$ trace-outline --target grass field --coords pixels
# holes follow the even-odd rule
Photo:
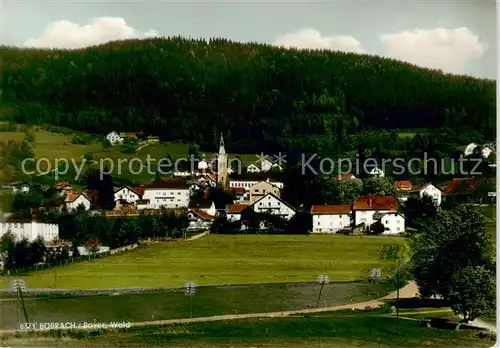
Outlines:
[[[69,297],[39,296],[26,298],[25,303],[29,319],[33,322],[92,322],[95,318],[96,322],[109,322],[118,321],[135,322],[170,319],[190,318],[189,299],[181,288],[175,290],[132,294],[110,295],[96,295]],[[224,286],[198,287],[192,299],[192,317],[204,317],[208,316],[266,312],[305,309],[316,304],[320,288],[316,283],[295,283],[293,284],[271,284]],[[369,282],[329,283],[322,290],[320,306],[324,307],[358,302],[382,297],[395,288],[393,282],[373,284]],[[15,329],[17,325],[17,301],[2,301],[1,305],[0,328]]]
[[[396,237],[364,237],[333,235],[293,235],[209,235],[197,240],[151,245],[143,249],[92,261],[64,266],[22,277],[29,288],[53,288],[56,276],[57,288],[72,289],[141,287],[182,287],[186,281],[193,281],[200,285],[298,282],[312,282],[321,273],[328,274],[331,281],[350,281],[362,279],[368,279],[370,270],[374,267],[382,268],[383,275],[387,275],[392,268],[393,261],[379,261],[379,252],[382,245],[390,243],[404,243],[405,239]],[[4,288],[8,286],[8,279],[3,279],[1,283]]]
[[[243,320],[167,326],[154,326],[143,328],[135,328],[124,331],[101,333],[76,333],[60,338],[48,337],[18,338],[4,339],[4,345],[13,346],[42,346],[60,347],[64,346],[81,347],[146,347],[157,346],[180,347],[307,347],[337,347],[342,348],[361,347],[365,348],[412,347],[433,347],[448,348],[465,347],[478,348],[493,346],[494,342],[491,338],[482,338],[474,337],[475,331],[463,330],[459,331],[420,327],[418,321],[408,320],[398,320],[393,317],[368,316],[360,314],[335,318],[327,316],[293,317],[273,319]]]

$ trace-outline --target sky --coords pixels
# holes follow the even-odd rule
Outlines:
[[[135,1],[29,0],[0,0],[1,21],[0,44],[21,47],[78,48],[107,42],[111,40],[160,36],[181,36],[199,38],[222,37],[241,42],[259,42],[288,47],[307,48],[317,48],[371,54],[393,58],[451,73],[496,79],[497,63],[497,14],[495,0],[454,0],[428,1],[418,0],[312,1],[308,2],[288,1],[168,1],[151,0]]]

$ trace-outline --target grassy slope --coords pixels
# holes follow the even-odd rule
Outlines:
[[[97,322],[125,321],[130,322],[185,318],[189,318],[189,298],[182,289],[175,291],[117,295],[100,295],[65,298],[30,297],[25,300],[28,316],[33,322],[92,322],[95,318]],[[192,299],[192,317],[200,317],[218,315],[253,313],[304,309],[316,304],[320,288],[318,284],[298,283],[300,284],[271,284],[212,287],[199,287]],[[393,283],[384,284],[352,283],[338,283],[325,285],[321,295],[321,306],[331,306],[358,302],[383,296],[393,288]],[[0,327],[15,329],[17,321],[16,301],[3,302],[2,306]]]
[[[325,273],[329,275],[331,281],[348,281],[368,278],[370,268],[381,267],[384,274],[388,274],[391,265],[390,261],[380,261],[378,257],[381,245],[389,243],[405,243],[403,238],[371,237],[358,237],[334,235],[305,236],[249,235],[210,235],[195,241],[152,245],[144,249],[93,261],[65,266],[57,269],[57,287],[70,289],[138,287],[182,287],[189,280],[201,285],[296,282],[305,281],[314,281],[318,274]],[[46,270],[24,277],[29,288],[48,288],[54,286],[54,270]],[[3,287],[7,287],[7,278],[1,282]]]
[[[312,317],[294,317],[274,319],[244,320],[225,322],[216,322],[174,326],[152,327],[131,330],[127,332],[117,332],[83,336],[82,333],[79,339],[66,337],[62,340],[53,338],[39,338],[32,341],[25,339],[11,339],[5,343],[13,346],[17,343],[25,346],[30,345],[70,346],[77,347],[83,346],[92,347],[143,347],[148,346],[191,347],[322,347],[369,347],[373,348],[392,347],[439,347],[443,348],[460,347],[490,347],[495,343],[490,340],[474,338],[471,331],[442,330],[420,327],[417,321],[401,320],[398,325],[395,318],[354,315],[350,317],[335,318],[318,316]]]
[[[121,147],[117,146],[104,150],[101,143],[95,140],[89,144],[82,145],[72,144],[73,135],[67,134],[52,133],[39,127],[32,127],[34,134],[33,150],[37,159],[46,158],[50,163],[50,168],[54,170],[56,159],[74,161],[79,167],[85,153],[89,152],[92,153],[94,160],[106,159],[103,163],[103,167],[113,168],[113,176],[119,177],[130,180],[136,183],[146,183],[155,178],[155,163],[168,155],[174,160],[181,158],[189,158],[188,151],[189,145],[184,143],[175,142],[155,144],[151,144],[143,148],[135,154],[125,154],[120,151]],[[0,135],[0,141],[6,141],[10,140],[21,141],[26,137],[25,133],[21,132],[2,132]],[[251,154],[240,155],[244,166],[256,161],[257,157]],[[140,166],[135,162],[131,167],[129,163],[132,158],[139,158],[144,165],[143,171],[139,170]],[[148,155],[156,161],[151,161],[151,169],[149,174],[146,165],[146,160]],[[44,173],[47,169],[47,162],[41,162],[39,170]],[[65,180],[74,181],[74,172],[70,171],[69,177],[63,177]],[[207,158],[211,158],[214,153],[206,152],[202,152]],[[235,158],[238,154],[229,153],[230,158]],[[48,177],[54,179],[54,173],[49,173]],[[99,162],[97,162],[94,167],[99,169]],[[140,171],[139,175],[134,173]],[[122,161],[120,165],[119,160]]]

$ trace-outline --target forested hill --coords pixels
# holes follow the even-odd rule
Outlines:
[[[102,133],[113,130],[139,131],[159,135],[165,140],[180,139],[192,141],[204,146],[214,143],[214,130],[225,133],[228,145],[235,152],[315,147],[341,143],[352,133],[373,129],[412,128],[450,128],[459,132],[474,131],[493,136],[495,132],[496,97],[494,81],[449,75],[389,59],[372,56],[323,51],[288,50],[255,43],[243,44],[221,39],[207,41],[176,38],[116,42],[82,50],[30,50],[4,47],[0,49],[2,60],[2,105],[17,122],[46,123]]]

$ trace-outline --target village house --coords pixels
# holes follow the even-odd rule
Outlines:
[[[71,193],[66,196],[65,201],[66,207],[68,211],[76,210],[79,206],[83,206],[86,211],[90,210],[91,206],[91,200],[87,196],[85,193],[81,192],[79,193]]]
[[[369,175],[374,176],[372,177],[377,177],[381,178],[385,176],[385,174],[382,169],[379,168],[379,167],[375,167],[368,171]]]
[[[351,207],[350,203],[345,205],[313,205],[311,208],[311,212],[313,224],[312,229],[312,233],[335,233],[340,230],[347,228],[351,226]]]
[[[352,209],[354,216],[354,222],[355,226],[363,224],[368,228],[375,222],[380,220],[388,231],[395,234],[403,232],[405,227],[404,224],[404,218],[397,213],[398,202],[396,198],[392,196],[360,196],[354,201]]]
[[[416,195],[420,198],[421,198],[425,195],[431,197],[435,203],[438,208],[441,204],[442,198],[442,193],[440,189],[431,183],[426,183],[428,184],[412,186],[411,190],[409,191],[410,195]]]
[[[474,178],[454,178],[451,182],[442,189],[442,199],[445,200],[452,198],[460,202],[464,202],[471,201],[475,200],[479,198],[476,194],[476,190],[480,187],[481,183],[480,181]]]
[[[250,188],[260,182],[264,181],[268,182],[282,190],[284,185],[282,181],[272,176],[273,173],[255,173],[257,174],[235,175],[229,177],[229,187],[236,187],[236,188],[240,187],[245,188],[246,192],[250,193]],[[277,172],[273,174],[278,174]]]
[[[286,220],[291,219],[296,213],[295,209],[287,203],[282,200],[270,192],[257,201],[250,205],[250,208],[257,213],[267,213],[279,216]]]
[[[214,202],[203,198],[204,199],[190,199],[188,207],[188,209],[194,209],[202,211],[207,214],[211,216],[215,216],[216,214],[216,208]]]
[[[127,139],[136,140],[138,139],[137,132],[120,132],[119,135],[122,139]]]
[[[21,193],[28,193],[30,190],[30,186],[28,182],[24,181],[18,181],[11,184],[12,190],[12,191],[14,194]]]
[[[113,131],[106,135],[106,138],[112,146],[113,145],[119,144],[123,142],[123,138],[115,131]]]
[[[252,163],[253,164],[248,165],[247,170],[248,173],[260,173],[261,170],[260,169],[257,165]]]
[[[59,182],[56,187],[56,188],[59,192],[59,195],[64,197],[73,192],[73,189],[71,184],[67,182]]]
[[[250,187],[249,193],[250,193],[249,199],[249,203],[252,204],[259,200],[268,193],[272,193],[273,194],[277,197],[279,198],[281,196],[281,192],[279,188],[268,181],[261,181]]]
[[[193,209],[189,209],[187,213],[189,220],[189,224],[188,229],[195,230],[205,230],[209,229],[215,218],[214,215],[209,214],[204,210],[195,208]],[[215,205],[214,208],[215,211]]]
[[[247,204],[228,204],[226,207],[226,212],[225,210],[227,220],[230,222],[234,221],[238,221],[241,220],[241,215],[243,210],[249,207],[249,205]]]
[[[123,200],[129,203],[134,203],[140,199],[141,199],[143,194],[144,194],[144,189],[141,187],[134,187],[124,186],[114,192],[114,201]]]
[[[470,143],[465,147],[464,154],[465,156],[469,156],[473,154],[474,152],[474,151],[478,145],[479,144],[474,143]]]
[[[346,180],[357,179],[355,178],[357,177],[350,173],[346,173],[338,175],[333,178],[335,180]]]
[[[148,209],[173,208],[187,208],[189,203],[190,193],[190,185],[182,180],[173,179],[171,180],[156,180],[151,184],[144,186],[144,193],[142,199],[145,200],[149,200]]]
[[[38,221],[35,215],[27,216],[23,216],[15,214],[8,216],[4,222],[0,222],[0,237],[10,231],[18,242],[19,241],[25,238],[31,243],[39,237],[40,237],[47,243],[51,243],[59,238],[59,227],[57,224],[40,221]]]

